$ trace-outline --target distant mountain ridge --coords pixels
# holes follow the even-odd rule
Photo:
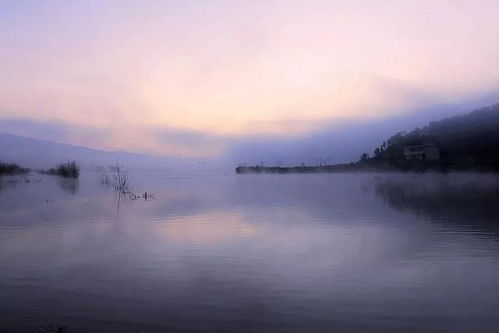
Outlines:
[[[116,163],[116,161],[132,166],[137,166],[144,165],[153,167],[168,164],[175,164],[179,162],[179,158],[157,156],[117,151],[105,151],[86,147],[60,143],[21,136],[5,133],[0,133],[0,161],[13,162],[32,168],[46,168],[52,166],[56,163],[69,160],[75,160],[84,167],[105,166],[111,165]],[[180,159],[186,162],[189,159]]]

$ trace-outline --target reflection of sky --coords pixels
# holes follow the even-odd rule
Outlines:
[[[280,138],[301,136],[313,133],[325,124],[336,126],[346,121],[379,119],[445,103],[460,104],[496,92],[499,76],[495,65],[499,52],[499,45],[493,42],[499,33],[497,24],[499,8],[496,0],[423,1],[403,2],[392,0],[380,4],[369,1],[250,1],[150,1],[146,3],[131,1],[14,1],[8,0],[0,2],[0,61],[3,67],[0,82],[0,119],[5,122],[0,128],[12,132],[100,148],[173,153],[213,155],[222,151],[235,139],[273,134]]]
[[[390,185],[391,192],[379,192],[379,186],[385,186],[389,178],[378,175],[310,175],[202,178],[151,182],[153,177],[140,182],[135,173],[135,183],[146,184],[156,199],[149,201],[122,201],[117,213],[113,194],[95,182],[93,176],[84,174],[76,193],[67,193],[54,178],[43,176],[41,183],[25,184],[0,192],[1,201],[24,197],[25,204],[2,209],[0,215],[0,264],[4,269],[0,281],[0,288],[8,301],[26,293],[21,287],[35,290],[30,303],[22,304],[0,302],[6,313],[16,316],[16,309],[34,309],[44,303],[47,313],[83,318],[100,326],[106,321],[121,321],[126,326],[141,323],[187,327],[244,327],[251,324],[258,329],[272,324],[315,327],[321,325],[335,327],[355,323],[353,327],[409,327],[448,328],[491,327],[499,322],[495,310],[499,304],[494,296],[499,277],[497,235],[472,218],[446,222],[445,215],[434,216],[418,202],[418,211],[411,210],[411,190],[405,192],[406,207],[392,207],[386,196],[399,194],[398,184],[416,184],[400,178]],[[490,190],[490,182],[476,182],[475,197]],[[438,197],[440,183],[429,177],[431,197]],[[28,196],[29,192],[45,193],[45,196]],[[415,188],[416,199],[424,187]],[[462,207],[446,207],[459,211]]]

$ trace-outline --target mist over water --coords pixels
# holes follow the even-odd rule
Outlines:
[[[112,190],[99,183],[97,174],[84,172],[79,180],[61,179],[53,176],[1,177],[0,187],[0,327],[7,332],[34,332],[42,325],[65,325],[69,332],[356,332],[494,332],[499,325],[499,297],[499,206],[499,176],[478,174],[379,174],[240,175],[203,173],[189,176],[154,172],[131,172],[130,177],[134,191],[153,193],[152,201],[119,199]]]

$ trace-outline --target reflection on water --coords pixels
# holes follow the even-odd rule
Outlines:
[[[499,207],[498,203],[499,195],[499,176],[474,175],[450,176],[444,177],[440,175],[425,175],[427,176],[403,177],[390,177],[376,182],[375,187],[376,194],[383,198],[388,204],[398,210],[409,210],[421,217],[427,216],[439,223],[452,224],[457,228],[464,227],[487,233],[499,235]]]
[[[493,176],[344,174],[332,175],[256,175],[196,177],[177,179],[161,174],[136,174],[131,177],[137,191],[154,193],[154,200],[116,200],[114,193],[100,185],[95,174],[84,174],[77,184],[62,183],[55,177],[46,176],[38,183],[4,184],[0,196],[0,330],[34,332],[39,325],[65,325],[69,332],[324,332],[494,332],[498,326],[499,249],[498,234],[499,209],[495,203],[499,193],[499,181]]]
[[[79,188],[79,179],[57,177],[57,182],[61,189],[64,191],[69,194],[76,194]]]
[[[0,177],[0,192],[10,189],[13,189],[17,187],[21,180],[20,181],[19,177],[7,177],[3,176],[5,177]]]

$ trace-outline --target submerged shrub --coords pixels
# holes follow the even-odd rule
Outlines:
[[[126,193],[129,189],[129,180],[127,172],[122,165],[116,163],[116,165],[110,167],[110,174],[103,172],[100,173],[98,177],[101,183],[107,186],[112,186],[116,191]]]
[[[101,183],[107,186],[110,186],[112,183],[111,179],[107,174],[103,173],[102,172],[99,176],[99,179]]]
[[[118,164],[112,168],[113,170],[113,174],[111,178],[111,182],[114,187],[116,191],[124,192],[128,190],[129,184],[128,174],[123,168],[123,167]]]

